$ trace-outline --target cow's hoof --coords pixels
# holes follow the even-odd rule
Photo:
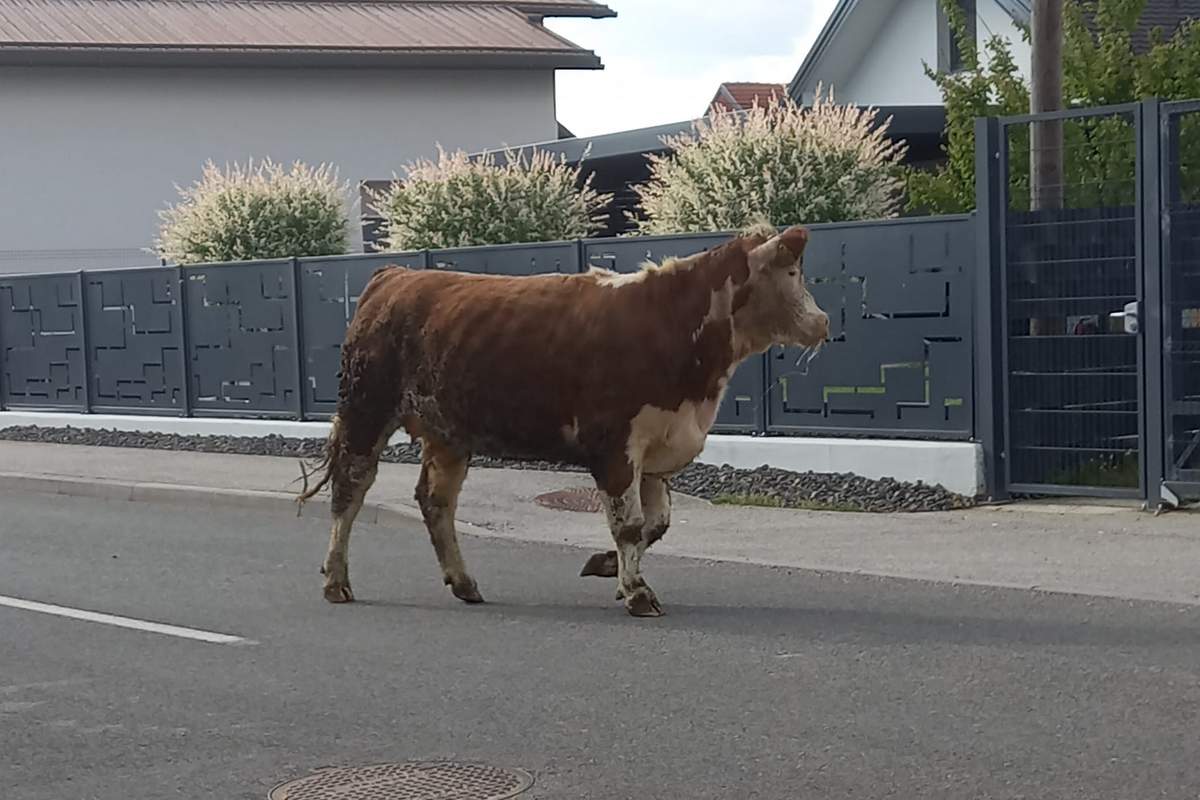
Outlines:
[[[464,582],[457,584],[451,584],[451,590],[454,596],[464,602],[470,604],[483,604],[484,600],[477,587],[476,582],[472,579],[468,578]]]
[[[594,553],[588,560],[581,571],[580,576],[590,576],[606,578],[614,578],[618,576],[617,554],[614,550],[603,553]]]
[[[354,601],[354,596],[349,583],[331,583],[324,586],[324,597],[329,603],[340,604],[349,603]]]
[[[653,591],[647,587],[641,587],[625,599],[626,609],[631,616],[638,617],[658,617],[663,615],[663,611]]]

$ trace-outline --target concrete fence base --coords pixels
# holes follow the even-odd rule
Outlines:
[[[704,463],[752,469],[763,465],[800,472],[851,473],[872,479],[891,478],[903,481],[940,485],[951,491],[969,496],[983,493],[985,488],[981,445],[971,442],[912,440],[859,439],[823,437],[756,437],[729,435],[711,435],[699,460]]]
[[[850,473],[873,479],[888,478],[904,481],[940,485],[953,492],[973,497],[984,490],[982,450],[978,444],[969,442],[912,440],[856,439],[824,437],[759,437],[711,434],[699,459],[703,463],[751,469],[765,465],[799,472]],[[299,438],[324,438],[329,432],[329,423],[281,420],[175,417],[7,411],[0,413],[0,428],[27,426],[147,432],[184,435],[260,437],[270,435]],[[392,443],[408,442],[408,436],[402,432],[393,437]]]

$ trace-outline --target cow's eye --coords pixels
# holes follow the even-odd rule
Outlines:
[[[798,271],[796,270],[790,270],[788,274],[792,277],[796,277],[798,275]]]

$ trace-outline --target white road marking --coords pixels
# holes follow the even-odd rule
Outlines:
[[[216,644],[254,644],[251,640],[232,635],[189,628],[55,605],[0,595],[0,606],[93,622]]]

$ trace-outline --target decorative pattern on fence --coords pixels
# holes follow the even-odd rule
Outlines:
[[[340,344],[370,275],[386,264],[493,274],[577,273],[594,266],[629,272],[648,259],[690,255],[728,240],[727,233],[661,236],[228,264],[0,277],[0,405],[12,408],[249,417],[328,418],[336,406]],[[835,338],[815,361],[796,366],[800,353],[782,349],[747,361],[734,375],[715,429],[738,433],[912,436],[967,439],[972,434],[972,283],[973,223],[967,216],[872,223],[814,226],[804,268],[818,302],[830,313]]]
[[[299,359],[299,326],[294,262],[288,260],[191,267],[183,269],[192,414],[211,416],[239,415],[248,412],[258,416],[300,416]]]
[[[805,258],[805,272],[817,302],[831,317],[831,338],[818,357],[805,364],[802,352],[777,347],[767,356],[768,418],[774,432],[970,438],[972,431],[972,348],[974,237],[969,217],[947,217],[864,225],[833,225],[815,230]]]
[[[52,274],[40,276],[0,278],[0,346],[3,350],[3,407],[22,408],[51,407],[78,410],[87,408],[83,308],[80,301],[81,278],[80,274]]]
[[[340,368],[340,348],[347,328],[357,307],[358,300],[370,278],[379,268],[392,264],[419,269],[425,268],[427,254],[423,252],[299,259],[299,284],[301,288],[300,318],[303,322],[304,382],[302,389],[304,416],[310,419],[328,418],[335,412],[338,393],[338,372]]]
[[[150,413],[182,413],[187,406],[185,342],[178,268],[150,267],[143,269],[83,273],[91,408],[98,411],[117,411],[142,409]]]
[[[429,253],[429,268],[484,274],[511,275],[530,275],[548,273],[574,274],[579,272],[579,243],[572,241],[437,250]]]

